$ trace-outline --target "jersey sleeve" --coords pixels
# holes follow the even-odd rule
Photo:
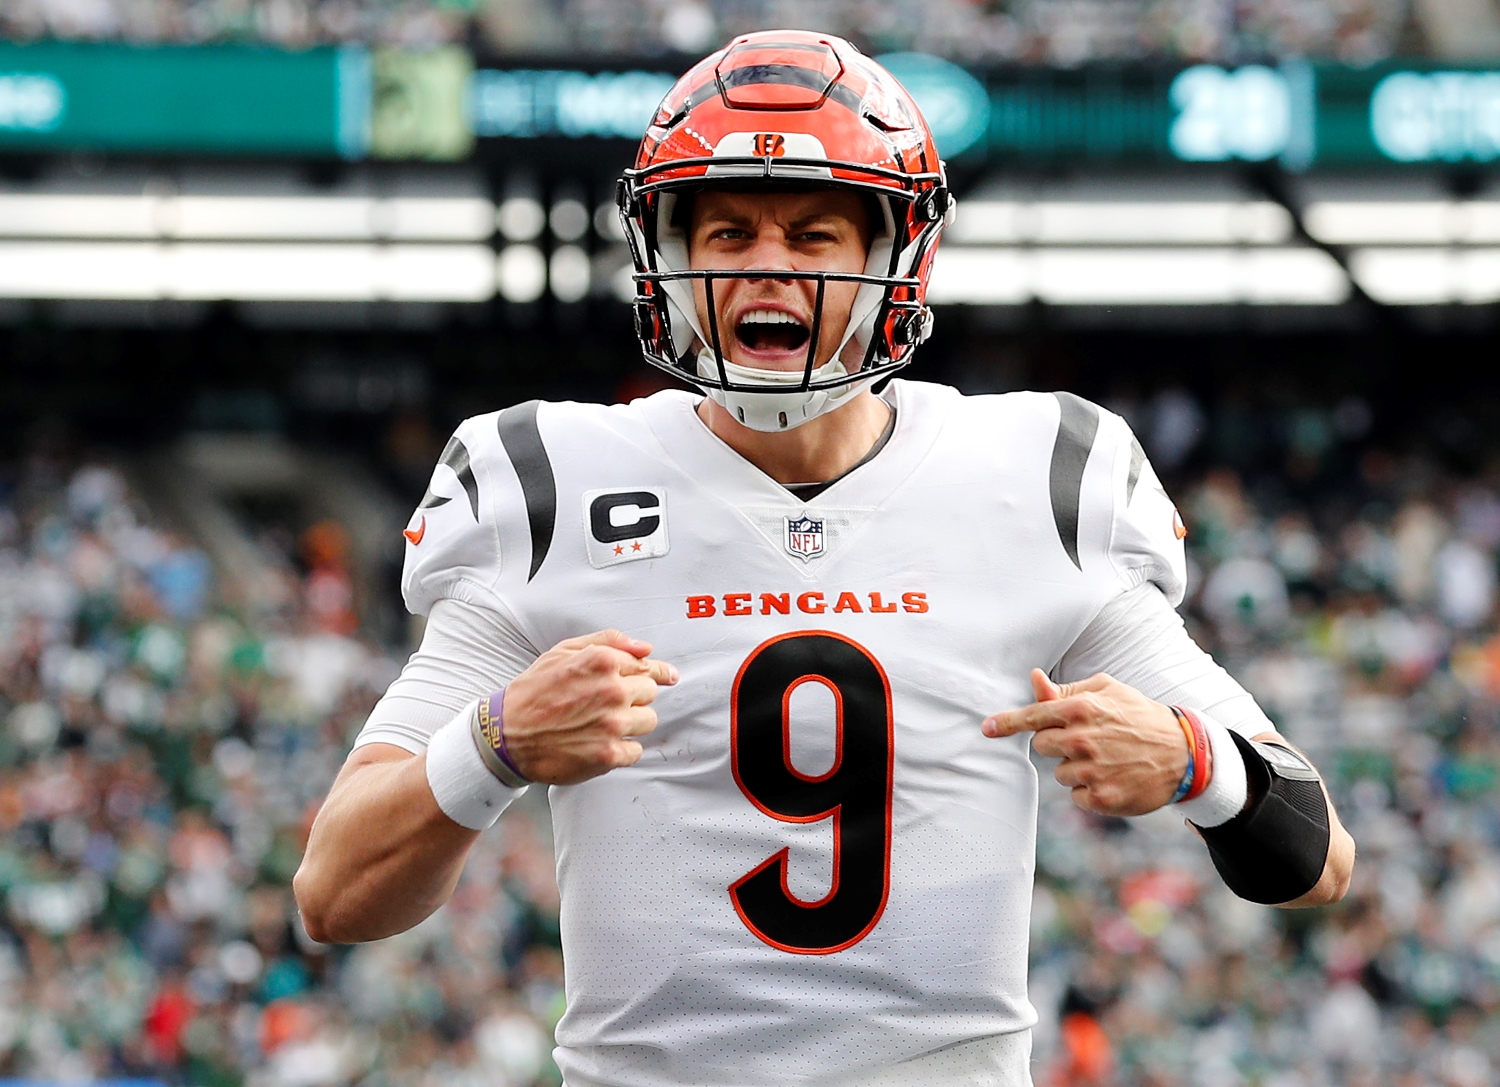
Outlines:
[[[1122,592],[1149,581],[1156,584],[1174,608],[1182,603],[1186,590],[1185,527],[1175,505],[1166,492],[1137,438],[1123,419],[1109,412],[1101,412],[1099,445],[1112,454],[1110,481],[1112,516],[1108,549],[1109,559],[1120,580]]]
[[[449,440],[433,472],[429,486],[403,533],[406,543],[401,585],[406,606],[414,614],[427,615],[436,601],[448,598],[500,610],[497,592],[501,573],[497,486],[489,477],[485,460],[492,438],[493,416],[466,420]]]
[[[357,748],[372,743],[390,743],[415,754],[425,750],[433,734],[474,699],[514,680],[539,655],[508,614],[447,598],[434,602],[420,645],[371,712],[353,746]]]
[[[1180,617],[1156,586],[1145,582],[1109,601],[1068,650],[1052,673],[1059,682],[1076,682],[1098,673],[1107,673],[1157,701],[1190,707],[1250,739],[1276,729],[1254,698],[1190,637]]]

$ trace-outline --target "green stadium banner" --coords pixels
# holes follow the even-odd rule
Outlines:
[[[968,156],[1000,162],[1072,160],[1214,162],[1277,162],[1294,172],[1320,167],[1420,164],[1500,163],[1500,69],[1456,68],[1431,62],[1397,62],[1361,67],[1293,60],[1275,66],[1252,64],[1232,68],[1206,64],[1177,68],[1096,64],[1075,69],[999,68],[973,74],[936,58],[901,53],[884,59],[906,84],[932,123],[940,151],[949,158]]]
[[[383,48],[375,52],[373,68],[373,105],[369,153],[376,158],[451,160],[465,158],[473,148],[474,132],[466,101],[473,78],[473,60],[468,52],[455,46],[418,51]]]
[[[369,153],[373,69],[368,52],[360,48],[324,48],[293,52],[247,46],[149,47],[50,42],[24,45],[0,42],[0,150],[80,150],[176,154],[232,154],[359,158]]]
[[[932,129],[940,153],[949,160],[1008,162],[1101,161],[1260,161],[1297,154],[1307,160],[1306,125],[1295,121],[1309,84],[1306,68],[1251,65],[1231,70],[1203,64],[1182,70],[1166,66],[1096,64],[1068,69],[1009,66],[970,70],[929,54],[897,53],[878,57],[912,93]],[[676,74],[625,63],[609,71],[484,67],[474,73],[468,112],[479,139],[584,138],[637,139]]]
[[[250,46],[156,47],[72,43],[0,44],[0,150],[88,150],[131,153],[460,160],[481,140],[575,139],[635,140],[677,74],[637,61],[588,70],[476,67],[468,51],[454,46],[427,50],[327,48],[293,52]],[[930,55],[900,52],[880,57],[909,88],[932,125],[940,152],[949,160],[983,163],[1277,162],[1286,168],[1500,163],[1500,68],[1460,68],[1429,62],[1393,62],[1361,67],[1298,60],[1237,66],[1094,64],[1068,69],[1010,66],[971,70]]]
[[[1420,163],[1495,164],[1500,161],[1500,70],[1422,63],[1403,63],[1354,68],[1331,65],[1315,65],[1316,164]]]

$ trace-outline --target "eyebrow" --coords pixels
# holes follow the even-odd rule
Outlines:
[[[712,225],[730,225],[737,226],[750,224],[753,220],[751,216],[730,212],[711,212],[704,215],[698,225],[699,229]],[[794,219],[789,224],[790,230],[804,229],[810,225],[829,220],[840,220],[854,226],[853,221],[849,217],[836,212],[818,212]]]

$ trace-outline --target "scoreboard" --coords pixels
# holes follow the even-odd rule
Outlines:
[[[1274,66],[1255,64],[1232,68],[1203,64],[1182,68],[1100,65],[1065,70],[1012,67],[973,73],[936,58],[899,54],[884,59],[933,119],[941,152],[953,159],[970,156],[1003,163],[1067,159],[1172,162],[1275,161],[1296,172],[1316,167],[1445,162],[1490,163],[1500,157],[1500,70],[1458,69],[1432,64],[1394,63],[1359,68],[1298,60]],[[923,97],[933,99],[938,108],[929,111]]]
[[[538,64],[487,64],[456,46],[430,50],[329,48],[292,52],[246,46],[156,47],[68,43],[0,44],[0,151],[96,150],[154,154],[464,160],[485,144],[543,140],[617,142],[611,161],[633,143],[684,63],[621,60],[577,69]],[[1011,66],[972,70],[929,55],[897,52],[880,58],[910,89],[933,127],[941,154],[961,164],[1275,162],[1290,170],[1417,163],[1487,164],[1500,159],[1500,69],[1401,61],[1362,67],[1301,60],[1233,67],[1096,64],[1069,69]]]
[[[1004,67],[972,72],[940,58],[903,52],[879,58],[912,92],[933,129],[941,153],[952,161],[996,164],[1071,161],[1110,163],[1275,162],[1297,172],[1320,166],[1391,165],[1420,162],[1492,162],[1500,157],[1500,71],[1402,63],[1357,68],[1304,61],[1227,68],[1204,64],[1185,67],[1094,65],[1071,69]],[[480,68],[475,72],[470,112],[478,139],[582,138],[635,140],[676,75],[675,71],[620,67],[610,69]]]

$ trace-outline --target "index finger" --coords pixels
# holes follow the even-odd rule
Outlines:
[[[621,676],[647,675],[659,685],[673,685],[679,681],[680,674],[675,666],[667,662],[653,658],[647,658],[622,663],[620,669]]]
[[[1063,712],[1060,701],[1034,703],[1014,710],[999,712],[986,718],[981,724],[981,729],[985,735],[993,738],[1011,736],[1024,731],[1037,732],[1045,729],[1064,727],[1070,723],[1068,715]]]

